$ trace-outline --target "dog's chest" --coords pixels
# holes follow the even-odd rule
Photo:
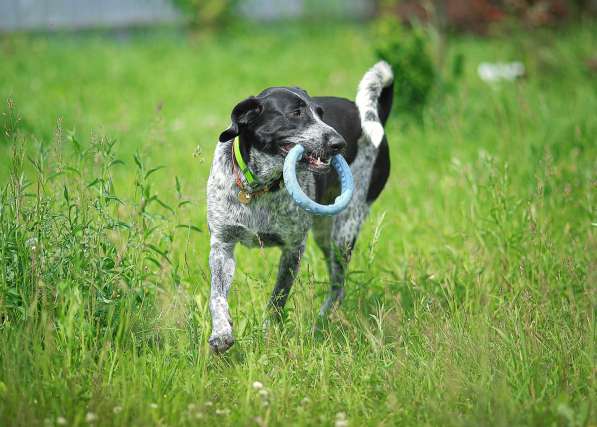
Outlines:
[[[294,245],[301,242],[311,225],[311,218],[293,202],[285,191],[282,189],[273,194],[267,194],[256,199],[239,211],[239,224],[242,231],[240,242],[247,246],[277,246],[289,244]]]
[[[295,204],[288,193],[283,188],[273,193],[268,193],[256,197],[247,205],[240,203],[238,199],[238,190],[235,186],[226,188],[215,186],[208,191],[208,222],[211,234],[219,240],[232,242],[233,241],[239,242],[246,246],[253,247],[282,246],[300,244],[311,226],[311,216]],[[312,183],[306,187],[314,187]]]
[[[311,225],[311,217],[296,205],[285,191],[282,189],[273,194],[267,194],[257,197],[248,205],[244,205],[232,200],[232,195],[228,196],[228,203],[222,203],[222,200],[210,209],[210,230],[225,241],[237,241],[246,246],[255,247],[294,245],[301,242]]]

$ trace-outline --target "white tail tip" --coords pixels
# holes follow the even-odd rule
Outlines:
[[[383,88],[387,86],[392,82],[394,77],[393,72],[391,67],[387,62],[382,60],[382,61],[377,62],[374,66],[374,67],[380,74],[382,78],[382,82]]]

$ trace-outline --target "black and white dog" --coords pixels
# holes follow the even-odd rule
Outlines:
[[[211,273],[211,293],[209,305],[212,318],[212,333],[208,343],[215,352],[225,352],[234,341],[227,299],[235,269],[234,246],[239,242],[247,246],[278,246],[282,250],[277,279],[270,302],[274,314],[281,314],[299,267],[309,229],[313,229],[315,240],[327,259],[331,285],[330,293],[320,310],[321,315],[343,299],[345,271],[361,226],[373,201],[378,197],[388,178],[390,165],[388,145],[383,128],[391,109],[393,93],[393,75],[390,66],[382,60],[365,74],[359,85],[355,102],[336,97],[311,97],[303,90],[296,87],[272,87],[237,104],[232,111],[230,127],[220,135],[209,177],[207,191],[208,225],[211,236],[209,262]],[[299,207],[282,187],[282,173],[285,156],[295,143],[304,145],[305,153],[297,168],[299,183],[307,195],[320,203],[330,204],[339,193],[338,179],[330,167],[330,157],[341,152],[349,164],[353,175],[355,189],[349,207],[335,217],[319,217],[310,215]],[[233,147],[235,138],[239,138],[236,154]]]

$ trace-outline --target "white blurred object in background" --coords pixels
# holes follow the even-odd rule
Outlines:
[[[512,81],[525,75],[525,67],[521,62],[501,63],[484,63],[479,64],[477,71],[480,78],[486,82],[496,82],[502,80]]]

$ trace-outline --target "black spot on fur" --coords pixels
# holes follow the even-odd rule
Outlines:
[[[375,113],[371,111],[367,111],[365,114],[365,121],[376,121],[377,119],[377,117]]]

